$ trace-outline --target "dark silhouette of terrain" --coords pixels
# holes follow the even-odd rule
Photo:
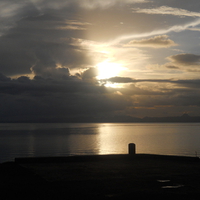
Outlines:
[[[142,122],[200,122],[200,116],[196,116],[192,117],[185,113],[186,114],[181,115],[183,116],[169,117],[146,117],[142,119],[141,118]]]
[[[156,123],[161,122],[184,122],[182,123],[191,122],[200,122],[200,116],[190,116],[186,113],[181,116],[177,116],[159,117],[148,117],[140,118],[123,115],[119,115],[110,117],[111,116],[105,116],[101,118],[95,117],[87,117],[81,118],[83,117],[77,118],[78,117],[74,118],[67,119],[63,122],[81,122],[86,123],[84,122],[90,123],[94,122],[105,123],[110,122],[115,123],[127,123],[125,122],[132,123],[140,123],[147,122],[145,123],[152,122]]]
[[[195,157],[164,156],[160,155],[137,154],[133,156],[125,155],[105,155],[83,156],[59,158],[31,158],[19,159],[14,162],[0,164],[0,184],[1,188],[0,199],[18,199],[22,200],[33,199],[43,200],[82,199],[100,200],[104,199],[115,200],[150,199],[175,200],[179,199],[184,200],[192,199],[199,200],[200,196],[200,171],[199,158]]]

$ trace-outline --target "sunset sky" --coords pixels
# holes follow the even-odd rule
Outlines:
[[[94,0],[0,0],[0,112],[0,120],[39,120],[62,121],[69,118],[104,118],[116,116],[148,117],[179,116],[186,113],[192,116],[200,115],[200,4],[200,0]]]

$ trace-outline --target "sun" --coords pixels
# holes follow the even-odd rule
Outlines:
[[[101,80],[102,79],[106,79],[117,76],[124,70],[124,66],[123,68],[122,65],[118,63],[108,62],[109,61],[105,61],[103,62],[102,62],[98,64],[97,63],[98,74],[97,79]]]

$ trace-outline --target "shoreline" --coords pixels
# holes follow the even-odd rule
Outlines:
[[[95,161],[114,160],[122,160],[120,161],[127,160],[134,160],[139,158],[148,159],[160,159],[182,161],[200,161],[200,158],[198,157],[183,156],[171,155],[150,154],[137,154],[133,155],[127,154],[103,154],[101,155],[82,155],[68,156],[48,157],[21,157],[15,158],[14,162],[19,164],[22,163],[57,163],[74,162],[78,162]]]

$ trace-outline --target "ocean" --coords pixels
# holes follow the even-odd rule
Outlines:
[[[12,161],[17,157],[34,157],[57,156],[89,155],[110,154],[128,154],[128,143],[135,143],[136,147],[136,153],[158,154],[169,155],[194,156],[200,156],[200,123],[0,123],[0,163],[8,161]]]

